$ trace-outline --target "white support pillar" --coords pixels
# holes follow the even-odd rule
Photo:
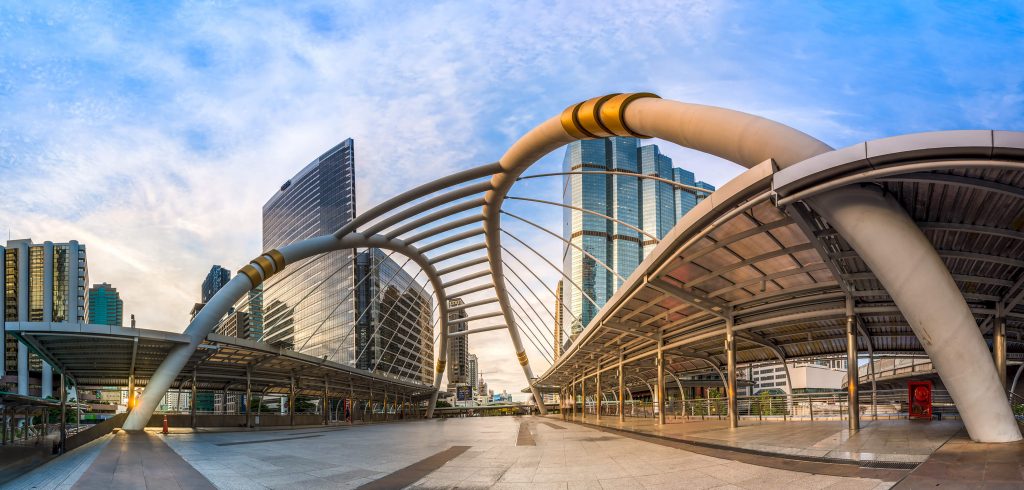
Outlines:
[[[44,254],[43,271],[43,322],[52,322],[53,305],[54,301],[53,290],[53,255],[54,250],[52,242],[46,241],[43,245]],[[44,398],[52,396],[53,391],[52,386],[53,375],[52,368],[44,359],[42,362],[41,385],[41,392],[40,396]]]
[[[999,381],[988,347],[979,330],[973,315],[949,271],[931,243],[897,202],[877,188],[851,186],[826,192],[809,199],[809,204],[837,230],[867,264],[900,309],[935,366],[936,370],[955,403],[971,438],[979,442],[1008,442],[1021,440],[1021,433]]]
[[[859,380],[856,319],[854,312],[854,302],[852,296],[848,295],[846,299],[846,330],[848,373],[848,412],[849,430],[852,432],[859,431],[860,427],[859,394]]]
[[[18,255],[17,259],[18,275],[17,308],[19,322],[29,322],[28,306],[29,298],[29,247],[27,241],[22,241],[17,244]],[[28,351],[27,346],[22,342],[18,342],[17,357],[17,378],[18,382],[17,389],[19,395],[28,395],[29,390]]]
[[[725,349],[727,356],[727,381],[726,392],[728,399],[728,408],[729,426],[732,430],[738,427],[738,419],[736,381],[736,358],[735,337],[733,329],[734,325],[733,315],[730,313],[725,320],[726,330],[725,345]]]

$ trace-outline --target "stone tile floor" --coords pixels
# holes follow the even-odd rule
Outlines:
[[[742,420],[738,429],[729,429],[727,421],[676,418],[659,427],[652,418],[627,418],[625,423],[620,424],[615,416],[602,416],[600,426],[689,441],[767,452],[776,454],[843,459],[859,461],[921,462],[964,428],[960,421],[862,420],[861,431],[851,434],[847,428],[847,421],[798,421],[794,422]],[[594,416],[588,416],[585,423],[596,424]]]
[[[336,428],[310,428],[272,432],[184,433],[158,437],[218,488],[355,488],[392,475],[455,446],[470,447],[414,483],[413,487],[432,488],[744,488],[763,490],[774,488],[835,488],[868,489],[891,487],[895,482],[874,478],[844,477],[774,468],[702,454],[547,418],[533,417],[481,417]],[[74,483],[72,469],[81,467],[91,446],[74,461],[74,451],[34,471],[69,474],[61,481],[41,479],[31,473],[18,482],[35,482],[19,488],[56,488]],[[526,424],[535,445],[517,446],[521,423]]]

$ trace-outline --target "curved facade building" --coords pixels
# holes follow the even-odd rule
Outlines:
[[[353,255],[352,250],[335,250],[298,262],[265,282],[263,297],[263,341],[291,347],[300,352],[345,363],[353,362],[355,353],[355,342],[351,332],[354,321],[355,300],[351,292],[354,286]],[[268,250],[306,239],[331,233],[350,222],[355,214],[354,147],[352,139],[346,139],[310,163],[292,178],[283,184],[280,189],[263,207],[263,249]]]

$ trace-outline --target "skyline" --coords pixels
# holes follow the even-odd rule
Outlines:
[[[1023,129],[1024,77],[1013,63],[1024,50],[1019,7],[993,5],[948,13],[944,7],[879,6],[871,13],[851,15],[851,11],[759,12],[729,4],[693,4],[685,9],[654,4],[631,12],[628,21],[618,9],[562,4],[537,17],[535,10],[442,4],[419,10],[368,5],[341,13],[307,3],[299,15],[255,7],[223,8],[188,4],[163,13],[154,5],[123,13],[78,6],[12,6],[0,12],[0,30],[11,49],[0,58],[0,102],[13,116],[0,121],[0,167],[6,178],[0,220],[15,238],[58,241],[76,239],[89,246],[92,281],[115,284],[141,327],[180,331],[186,324],[196,285],[213,263],[235,270],[260,249],[260,205],[306,162],[348,136],[361,143],[357,164],[358,210],[445,172],[497,159],[521,133],[576,101],[606,92],[653,91],[665,97],[738,109],[781,121],[837,147],[892,134],[954,128]],[[524,385],[504,332],[474,335],[474,354],[480,355],[490,386],[516,393]],[[654,140],[678,165],[698,172],[698,178],[719,186],[740,171],[736,166]],[[499,40],[485,34],[491,23],[510,35]],[[556,168],[563,152],[555,151],[541,163]],[[638,24],[659,35],[632,35]],[[560,213],[552,213],[544,222],[557,224]],[[555,254],[561,245],[543,242]]]

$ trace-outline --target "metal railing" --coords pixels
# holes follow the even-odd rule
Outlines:
[[[770,395],[766,394],[737,397],[737,411],[740,419],[770,421],[808,420],[846,420],[848,416],[848,396],[846,391],[831,391],[818,393]],[[906,419],[909,415],[909,403],[907,391],[903,389],[873,391],[863,390],[858,393],[861,420],[886,419]],[[728,398],[699,398],[684,400],[676,399],[665,401],[666,419],[726,419],[728,415]],[[933,390],[933,418],[959,418],[959,412],[946,390]],[[621,406],[625,416],[635,418],[653,418],[658,416],[656,404],[647,400],[627,401]],[[601,401],[601,417],[617,417],[619,413],[619,403],[615,401]],[[1024,397],[1014,395],[1011,403],[1018,418],[1024,420]],[[577,413],[584,409],[587,416],[596,415],[596,403],[589,398],[585,405],[577,403]]]

